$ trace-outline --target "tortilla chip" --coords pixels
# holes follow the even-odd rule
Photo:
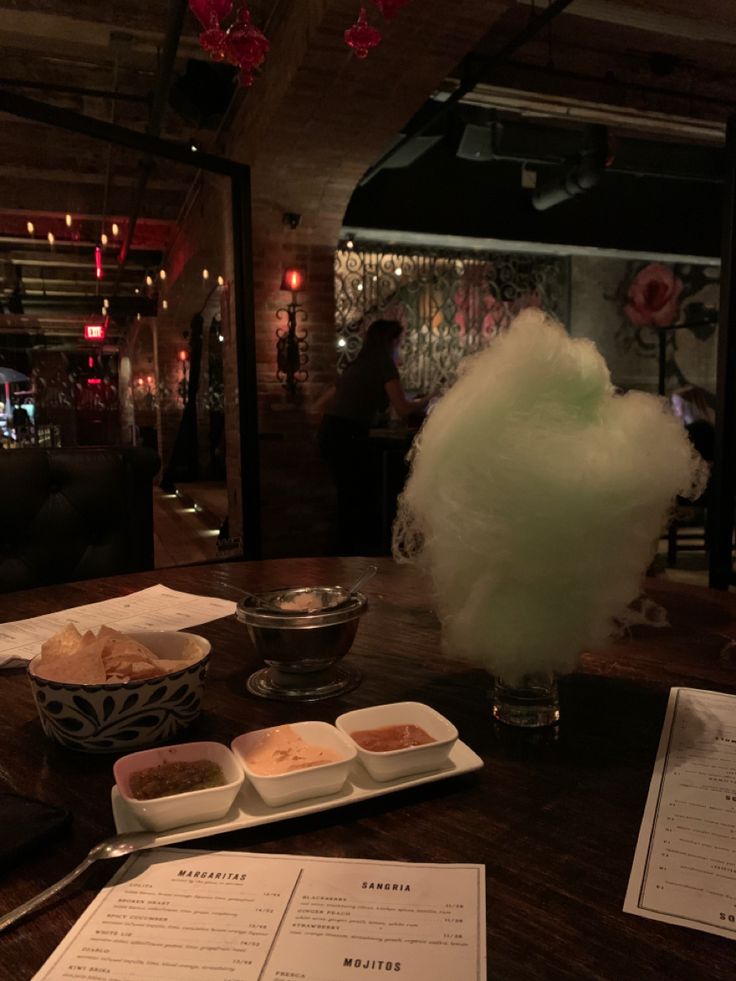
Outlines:
[[[52,660],[58,657],[63,657],[75,652],[81,644],[82,637],[77,628],[70,622],[60,631],[47,640],[42,645],[41,650],[43,658],[47,657]]]
[[[96,635],[90,630],[82,636],[73,624],[68,624],[64,629],[45,642],[33,673],[48,680],[81,685],[87,684],[122,683],[160,677],[182,669],[200,660],[202,653],[198,643],[188,637],[184,645],[181,658],[171,659],[159,658],[144,645],[112,628],[103,625]]]
[[[70,684],[89,685],[104,684],[107,679],[107,674],[100,654],[89,646],[79,648],[65,657],[54,656],[49,659],[45,653],[33,672],[38,676],[47,680]]]

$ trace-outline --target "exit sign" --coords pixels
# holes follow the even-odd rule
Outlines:
[[[105,328],[103,324],[86,324],[84,327],[84,336],[86,340],[96,340],[94,341],[104,340],[105,336]]]

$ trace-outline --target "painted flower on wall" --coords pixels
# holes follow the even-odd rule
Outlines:
[[[675,323],[678,313],[680,293],[683,289],[683,282],[675,276],[671,267],[658,263],[651,263],[639,271],[633,279],[628,291],[628,301],[624,308],[624,312],[632,323],[639,327],[649,326],[668,327]]]

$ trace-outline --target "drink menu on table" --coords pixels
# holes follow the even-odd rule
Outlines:
[[[672,688],[623,910],[645,917],[694,928],[736,939],[736,696],[686,688]]]
[[[424,981],[428,978],[486,979],[484,866],[480,865],[425,865],[166,848],[142,852],[129,859],[68,934],[33,980],[75,979],[117,981],[181,981],[185,978],[224,978],[233,981],[343,981],[357,977],[392,977],[406,981]]]

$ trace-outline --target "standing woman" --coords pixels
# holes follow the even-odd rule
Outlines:
[[[395,413],[403,419],[426,408],[427,398],[407,399],[402,387],[396,363],[403,326],[398,321],[381,319],[372,323],[367,332],[363,346],[356,359],[347,366],[338,380],[322,421],[318,436],[321,453],[330,468],[337,494],[338,524],[338,552],[345,555],[374,554],[377,544],[373,518],[378,513],[380,501],[376,476],[372,471],[367,437],[376,415],[391,406]]]

